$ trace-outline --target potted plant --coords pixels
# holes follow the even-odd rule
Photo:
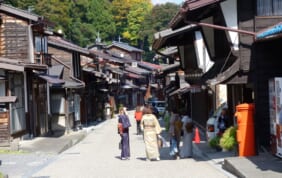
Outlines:
[[[215,137],[210,140],[209,141],[209,146],[217,150],[217,151],[221,151],[221,148],[219,144],[220,142],[221,137],[218,135],[215,136]]]
[[[224,132],[221,138],[220,137],[220,142],[219,144],[221,147],[222,148],[229,151],[232,150],[233,150],[237,143],[236,136],[236,129],[237,131],[236,127],[232,126],[230,127],[224,131]]]

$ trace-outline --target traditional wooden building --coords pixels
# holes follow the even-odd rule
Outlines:
[[[59,130],[68,132],[72,129],[77,129],[81,127],[81,121],[84,122],[84,106],[83,108],[85,82],[82,81],[83,77],[81,67],[81,57],[89,57],[89,51],[70,42],[64,39],[60,36],[48,36],[48,50],[51,55],[51,65],[49,68],[47,76],[42,76],[49,82],[54,83],[54,79],[58,82],[55,84],[50,84],[50,95],[51,111],[50,111],[52,119],[52,130]]]
[[[195,28],[201,32],[209,56],[214,63],[212,67],[201,77],[202,81],[207,83],[209,87],[221,84],[227,84],[228,105],[231,119],[235,111],[235,106],[240,103],[254,103],[256,108],[254,117],[257,148],[263,146],[269,148],[270,144],[270,130],[268,82],[271,77],[281,77],[281,62],[276,58],[280,55],[279,46],[281,42],[279,35],[279,30],[272,34],[262,38],[258,38],[263,29],[270,27],[281,21],[281,2],[277,0],[266,1],[258,0],[245,1],[241,0],[207,0],[191,1],[187,0],[183,5],[181,9],[173,19],[170,24],[171,29],[175,32],[174,37],[170,36],[161,42],[167,45],[177,45],[181,56],[183,52],[181,52],[181,46],[186,46],[184,52],[187,56],[183,62],[195,59],[192,55],[196,49],[193,46],[187,47],[189,39],[193,41],[194,37]]]
[[[113,41],[112,44],[107,47],[107,52],[113,56],[122,58],[129,59],[137,61],[141,61],[142,60],[142,56],[143,50],[137,48],[129,45],[129,44],[122,42]]]
[[[32,137],[47,134],[49,126],[48,123],[48,106],[47,102],[48,94],[48,90],[46,81],[41,79],[38,74],[46,73],[49,62],[49,57],[46,44],[46,40],[48,33],[46,21],[41,17],[31,13],[0,3],[0,9],[1,24],[0,31],[0,73],[1,77],[0,86],[0,91],[1,101],[0,99],[1,117],[0,142],[8,145],[14,138],[18,138],[25,135]]]
[[[104,118],[102,115],[104,111],[106,103],[110,103],[112,110],[117,111],[119,103],[127,107],[132,108],[136,107],[137,104],[143,104],[144,90],[139,89],[141,85],[147,83],[147,76],[150,72],[137,67],[137,61],[132,59],[127,58],[113,55],[106,50],[96,50],[90,50],[91,55],[94,57],[94,61],[89,61],[89,63],[83,67],[84,74],[84,78],[87,84],[92,83],[87,90],[90,98],[95,99],[95,103],[89,105],[89,112],[88,117],[89,121],[97,120],[97,118]],[[92,100],[88,102],[94,101]]]

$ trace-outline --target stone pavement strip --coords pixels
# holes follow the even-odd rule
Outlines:
[[[52,177],[84,178],[100,178],[120,178],[137,178],[142,177],[159,178],[157,177],[168,178],[215,178],[232,177],[227,173],[217,168],[203,158],[196,149],[193,158],[187,159],[173,160],[168,156],[169,148],[167,147],[161,149],[161,161],[146,161],[143,139],[141,135],[136,135],[136,129],[135,122],[133,119],[133,112],[129,112],[131,120],[132,126],[130,130],[131,158],[132,159],[124,161],[120,160],[120,151],[118,148],[120,137],[117,133],[117,120],[115,119],[108,120],[98,128],[88,134],[82,141],[71,148],[61,153],[56,160],[32,175],[33,178],[42,177]]]
[[[236,176],[242,178],[282,178],[282,159],[276,157],[267,152],[260,152],[258,156],[244,157],[239,157],[235,151],[227,152],[217,151],[208,146],[207,142],[202,142],[194,145],[202,152],[204,158],[208,161],[214,163],[214,165],[217,165],[222,168]]]
[[[223,166],[223,168],[231,172],[239,177],[246,178],[281,178],[282,176],[282,159],[276,157],[267,153],[261,153],[257,156],[247,157],[233,157],[225,158]]]
[[[71,134],[59,137],[38,137],[31,140],[27,140],[20,142],[20,150],[27,152],[43,153],[50,154],[58,154],[66,150],[79,142],[84,139],[87,134],[86,131],[78,131],[80,132],[69,133]]]

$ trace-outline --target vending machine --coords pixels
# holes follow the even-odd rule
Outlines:
[[[269,100],[270,126],[270,132],[271,136],[270,141],[272,153],[282,158],[282,78],[274,78],[269,80]]]

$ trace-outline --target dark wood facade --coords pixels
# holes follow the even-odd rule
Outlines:
[[[269,148],[270,140],[270,129],[268,89],[268,79],[275,77],[281,77],[281,63],[278,58],[282,55],[279,49],[281,42],[279,35],[274,39],[256,41],[255,36],[256,32],[274,25],[281,21],[282,9],[276,8],[281,6],[281,1],[275,0],[266,1],[258,0],[252,0],[248,1],[240,0],[236,0],[236,14],[233,14],[234,18],[237,14],[238,27],[239,49],[231,48],[232,42],[228,34],[228,30],[232,31],[229,27],[228,29],[223,7],[221,3],[225,0],[214,0],[209,1],[203,0],[197,1],[185,1],[182,8],[172,20],[170,25],[176,34],[178,29],[192,24],[198,25],[201,30],[211,58],[215,63],[213,67],[208,72],[203,75],[202,79],[212,85],[223,84],[227,84],[227,89],[228,105],[231,119],[236,111],[236,105],[243,103],[255,103],[255,112],[256,138],[257,148],[262,145]],[[196,49],[189,48],[188,34],[187,32],[183,32],[170,39],[165,39],[167,44],[180,46],[179,50],[182,61],[182,65],[185,67],[186,73],[189,68],[184,65],[194,61],[193,52]],[[176,43],[173,39],[177,39]],[[190,36],[194,35],[191,32]],[[184,54],[190,52],[189,54]]]
[[[259,42],[254,44],[252,50],[252,55],[251,59],[252,63],[252,68],[254,69],[253,76],[255,95],[255,116],[256,136],[258,144],[264,146],[269,147],[270,143],[270,125],[269,102],[269,92],[268,88],[269,84],[269,79],[276,77],[282,77],[282,61],[279,59],[282,55],[281,47],[282,43],[282,39],[276,39],[271,41]]]
[[[29,59],[28,48],[29,41],[28,36],[28,22],[25,20],[18,17],[13,16],[6,14],[2,12],[3,13],[0,13],[1,18],[2,26],[0,33],[1,33],[0,40],[0,55],[7,58],[14,59],[20,59],[25,62],[29,62],[28,59]]]
[[[268,83],[270,78],[277,77],[282,77],[281,67],[282,63],[278,58],[281,56],[281,51],[278,46],[281,45],[281,39],[276,39],[263,42],[256,42],[252,36],[240,34],[239,54],[240,58],[240,72],[248,76],[245,87],[241,87],[241,90],[249,95],[242,95],[243,102],[254,102],[255,106],[255,129],[257,148],[259,149],[261,145],[269,149],[270,145],[270,127],[269,102]],[[250,31],[258,32],[269,27],[281,22],[282,18],[278,13],[274,16],[273,11],[266,6],[268,4],[259,4],[259,0],[257,1],[238,1],[238,11],[239,29]],[[261,14],[260,10],[264,9],[263,11],[269,14]],[[251,95],[255,96],[250,97]]]
[[[65,82],[59,86],[50,86],[50,100],[51,104],[59,107],[51,107],[52,130],[60,132],[60,131],[64,131],[68,133],[73,129],[77,129],[81,127],[81,120],[84,116],[84,108],[81,107],[81,104],[84,100],[81,103],[81,98],[85,85],[82,80],[81,61],[81,55],[88,55],[88,51],[66,40],[59,36],[48,36],[48,51],[51,55],[51,61],[52,67],[59,69],[54,71],[57,76],[55,76]],[[50,73],[51,76],[55,74]]]
[[[40,20],[39,16],[30,13],[4,4],[0,4],[1,27],[0,30],[0,68],[6,81],[1,83],[4,87],[1,87],[1,92],[6,96],[16,96],[17,100],[6,107],[9,118],[9,126],[10,142],[15,138],[25,135],[33,137],[34,136],[44,135],[48,132],[47,99],[47,83],[39,78],[36,73],[41,72],[43,73],[47,71],[47,66],[42,63],[45,61],[36,61],[34,57],[36,52],[36,46],[34,34],[39,34],[44,37],[44,30],[40,32],[32,28],[33,25],[38,24]]]

